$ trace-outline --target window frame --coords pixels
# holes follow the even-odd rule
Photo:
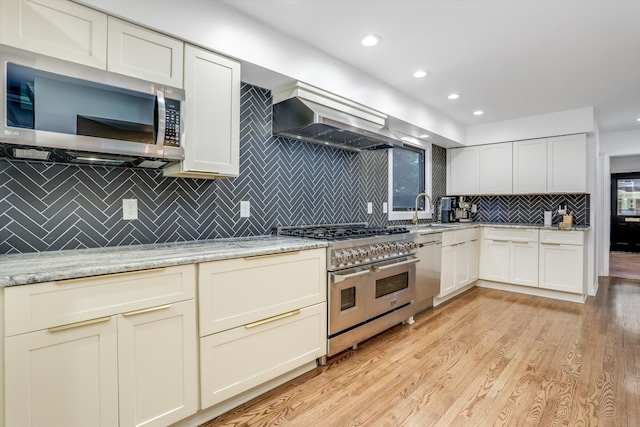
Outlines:
[[[393,211],[393,148],[388,150],[388,218],[390,221],[403,220],[409,220],[413,219],[414,211]],[[432,196],[432,144],[428,143],[424,143],[417,145],[404,143],[403,147],[397,147],[412,150],[419,150],[424,152],[424,187],[426,193]],[[418,219],[433,219],[433,213],[428,203],[425,203],[425,209],[418,209]],[[435,204],[434,199],[431,204]]]

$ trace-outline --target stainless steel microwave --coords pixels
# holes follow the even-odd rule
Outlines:
[[[5,46],[0,46],[0,62],[3,74],[1,90],[3,98],[0,107],[0,156],[8,158],[153,168],[161,168],[171,163],[184,159],[184,129],[183,124],[184,90],[154,83]]]

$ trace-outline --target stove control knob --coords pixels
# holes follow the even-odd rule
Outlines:
[[[397,242],[396,244],[396,248],[399,252],[403,252],[407,250],[407,244],[404,242]]]
[[[357,260],[358,258],[358,256],[357,249],[351,249],[346,251],[346,258],[348,262],[353,262]]]
[[[390,243],[384,243],[382,253],[388,253],[392,251],[392,248]]]
[[[360,260],[361,259],[366,259],[370,257],[370,249],[367,247],[363,247],[359,249]]]
[[[337,251],[334,256],[336,261],[339,264],[344,264],[342,263],[346,262],[346,255],[344,251]]]
[[[417,248],[417,246],[415,242],[411,241],[412,242],[408,242],[408,250],[413,250]]]
[[[376,244],[371,246],[371,253],[374,255],[378,255],[382,252],[381,251],[382,248],[380,244]]]

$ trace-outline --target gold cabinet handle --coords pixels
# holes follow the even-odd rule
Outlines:
[[[302,312],[298,309],[290,312],[284,313],[276,316],[251,323],[245,325],[245,328],[248,329],[255,327],[275,321],[296,315]]]
[[[140,274],[145,273],[158,272],[166,270],[165,266],[160,268],[148,269],[117,273],[101,275],[76,278],[55,281],[56,284],[60,285],[64,285],[76,282],[96,279],[109,278]]]
[[[110,320],[111,316],[106,317],[93,319],[85,321],[74,323],[59,326],[50,328],[48,328],[48,332],[56,332],[76,328],[94,324],[106,322]]]
[[[267,258],[286,255],[294,255],[299,253],[301,251],[290,251],[288,252],[273,253],[271,254],[259,255],[244,257],[245,260],[253,260],[263,258]]]
[[[172,307],[172,304],[165,304],[167,305],[163,305],[134,311],[123,313],[123,316],[133,316],[141,314],[153,312],[166,309]]]

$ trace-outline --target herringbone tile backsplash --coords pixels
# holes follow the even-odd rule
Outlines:
[[[382,203],[387,200],[387,151],[357,153],[271,136],[271,96],[270,91],[244,84],[241,93],[240,174],[239,178],[214,180],[165,178],[161,172],[133,169],[0,160],[0,254],[208,239],[269,234],[273,226],[366,221],[375,226],[389,225],[386,215],[382,213]],[[446,149],[434,146],[432,174],[434,201],[445,195]],[[137,221],[122,221],[122,202],[124,198],[138,199],[139,217]],[[239,206],[242,200],[251,201],[251,217],[239,218]],[[495,203],[500,204],[502,199],[488,201],[487,209],[483,197],[479,214],[483,220]],[[513,213],[513,205],[509,200],[507,214],[500,208],[498,218],[521,218]],[[373,202],[374,214],[367,215],[366,202]],[[525,202],[521,207],[526,210],[531,203]]]

